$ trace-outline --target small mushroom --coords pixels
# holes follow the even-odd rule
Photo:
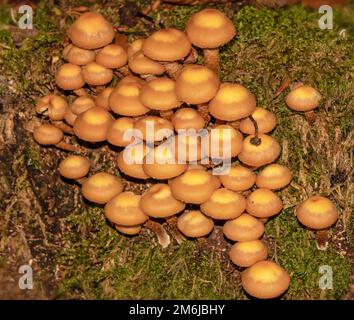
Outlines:
[[[257,107],[255,111],[252,114],[253,119],[257,122],[258,128],[258,133],[268,133],[272,131],[276,126],[277,121],[275,115],[275,114],[263,108]],[[250,118],[247,118],[240,121],[239,130],[244,133],[247,134],[255,134],[255,128],[253,123]]]
[[[146,116],[139,119],[135,122],[134,127],[137,130],[141,133],[143,138],[146,142],[151,143],[163,140],[174,134],[174,128],[171,122],[166,119],[160,117],[154,116]]]
[[[55,80],[58,87],[65,90],[76,90],[82,88],[85,83],[83,79],[82,72],[80,67],[76,65],[68,63],[64,63],[58,70],[55,76]]]
[[[207,155],[203,153],[201,138],[194,132],[190,132],[186,131],[177,135],[173,137],[175,144],[175,153],[177,161],[195,163],[203,158],[203,159],[207,157]]]
[[[63,53],[63,58],[70,63],[78,66],[85,65],[95,60],[96,55],[94,51],[80,48],[72,44],[69,44],[64,48]]]
[[[257,174],[256,185],[260,188],[264,188],[274,190],[282,189],[290,183],[292,179],[292,174],[289,168],[279,164],[270,164],[264,168],[261,172]]]
[[[269,261],[260,261],[255,264],[249,268],[242,272],[241,277],[242,285],[245,291],[252,296],[261,299],[268,299],[275,298],[283,294],[288,288],[290,284],[290,279],[289,275],[286,270],[281,267],[273,262]]]
[[[159,75],[163,74],[166,70],[164,66],[161,64],[155,61],[150,59],[143,54],[142,51],[139,51],[129,57],[128,65],[131,71],[143,77],[149,77],[155,75]]]
[[[77,120],[77,115],[74,113],[72,111],[70,107],[69,106],[66,110],[65,115],[64,113],[64,118],[65,122],[71,126],[73,126],[75,122],[76,118]]]
[[[223,186],[231,190],[238,192],[247,190],[251,188],[255,184],[257,175],[251,170],[241,165],[236,165],[238,166],[231,167],[227,173],[228,174],[219,174],[219,178]]]
[[[261,188],[262,189],[257,189],[250,194],[247,199],[247,204],[246,211],[250,214],[256,217],[261,218],[268,218],[277,214],[282,210],[283,206],[282,200],[273,192],[267,189]]]
[[[105,85],[110,82],[113,78],[113,72],[112,70],[101,65],[95,62],[91,62],[82,67],[82,76],[85,82],[90,85],[93,86],[101,86]]]
[[[229,251],[229,255],[232,262],[236,265],[240,267],[249,267],[260,261],[267,260],[268,251],[266,246],[263,241],[259,240],[252,240],[250,241],[238,242],[233,245]]]
[[[127,54],[129,58],[139,51],[143,50],[142,49],[143,43],[145,40],[144,38],[140,38],[133,41],[129,46],[127,50]]]
[[[203,10],[202,10],[192,16],[187,23],[186,30],[186,34],[193,45],[203,49],[204,57],[204,63],[218,75],[220,68],[219,63],[219,48],[231,40],[236,35],[236,30],[231,20],[220,11],[215,9],[208,8]]]
[[[115,44],[111,44],[106,46],[99,51],[96,56],[96,63],[106,68],[113,69],[118,69],[122,67],[127,64],[128,60],[128,58],[127,54],[124,49],[120,46]]]
[[[108,110],[110,109],[109,104],[109,98],[114,88],[110,87],[108,87],[103,90],[95,97],[94,101],[96,106],[104,108]]]
[[[134,137],[133,137],[129,139],[124,139],[124,135],[128,130],[132,130],[134,127],[135,120],[133,118],[127,117],[123,117],[116,119],[112,124],[108,130],[107,135],[107,141],[111,144],[115,146],[124,147],[130,144],[134,141]]]
[[[84,112],[96,106],[94,100],[88,95],[84,95],[75,99],[71,105],[70,109],[75,115],[79,115]]]
[[[185,206],[183,202],[179,201],[173,197],[170,188],[167,184],[160,184],[160,183],[152,186],[142,197],[140,201],[140,207],[144,213],[151,217],[156,218],[167,218],[172,216],[184,210]]]
[[[325,250],[328,245],[328,231],[331,226],[335,224],[338,219],[338,212],[333,202],[326,198],[321,196],[312,196],[299,205],[296,209],[296,214],[297,218],[301,224],[311,229],[315,230],[316,234],[316,244],[319,250]]]
[[[122,192],[124,188],[124,186],[120,178],[114,175],[105,172],[101,172],[93,175],[86,179],[82,184],[82,195],[88,200],[92,202],[100,204],[104,204],[111,200],[114,197]]]
[[[90,167],[90,160],[85,157],[77,155],[70,155],[59,163],[59,171],[60,175],[68,179],[77,180],[78,180],[84,177],[88,174]]]
[[[59,121],[64,119],[65,113],[68,107],[68,105],[65,99],[59,96],[54,94],[50,94],[43,97],[37,102],[36,107],[36,111],[37,113],[47,115],[51,120],[55,121]]]
[[[177,222],[177,226],[181,233],[188,237],[195,238],[203,237],[207,235],[212,231],[214,227],[214,223],[212,219],[207,217],[199,211],[188,211],[179,216]]]
[[[263,235],[264,231],[264,225],[261,221],[250,215],[245,213],[237,218],[226,222],[223,227],[223,232],[226,238],[235,241],[250,241],[258,239]]]
[[[193,129],[197,131],[204,128],[205,124],[204,120],[197,111],[191,108],[182,108],[177,110],[174,114],[172,118],[172,122],[176,131],[180,130],[184,130]]]
[[[127,235],[132,236],[137,235],[141,232],[142,226],[143,225],[129,226],[125,226],[117,225],[116,223],[115,227],[117,231],[118,230],[121,233],[125,235]]]
[[[247,89],[241,85],[232,83],[222,83],[216,95],[209,103],[209,111],[211,115],[217,119],[227,121],[235,121],[247,117],[253,113],[256,109],[256,100],[253,94]]]
[[[221,188],[214,191],[210,198],[205,202],[200,205],[201,211],[206,215],[214,219],[221,220],[225,220],[234,219],[240,216],[242,212],[246,209],[246,199],[241,195],[225,188]]]

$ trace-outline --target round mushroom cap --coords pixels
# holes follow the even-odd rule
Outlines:
[[[268,250],[265,244],[260,240],[250,240],[252,241],[239,242],[235,243],[231,248],[229,252],[229,256],[233,263],[240,267],[249,267],[260,261],[267,260]]]
[[[95,49],[100,48],[107,45],[113,41],[115,34],[113,27],[102,15],[96,12],[88,12],[83,14],[69,27],[68,31],[68,35],[73,44],[81,48],[86,49]]]
[[[245,213],[237,218],[226,222],[223,227],[223,232],[226,237],[231,240],[236,241],[250,241],[258,239],[263,235],[265,227],[263,223],[259,220],[255,218],[250,215]]]
[[[135,73],[141,75],[159,75],[163,74],[166,70],[164,66],[161,64],[155,61],[150,59],[143,54],[142,51],[139,51],[129,57],[128,64],[129,68]]]
[[[172,121],[173,124],[176,131],[180,130],[184,130],[193,129],[197,131],[204,128],[205,124],[205,122],[203,118],[195,109],[189,108],[181,108],[176,111],[173,116]]]
[[[127,117],[123,117],[116,119],[112,124],[108,130],[107,135],[107,141],[113,145],[117,146],[124,147],[130,144],[134,141],[134,137],[124,139],[124,134],[129,131],[127,130],[132,130],[134,127],[135,120],[133,118]]]
[[[76,65],[68,63],[64,63],[58,70],[55,76],[55,80],[58,87],[65,90],[73,90],[80,89],[85,83],[84,79],[83,81],[82,71],[80,67]]]
[[[151,217],[158,218],[166,218],[174,215],[182,211],[185,207],[184,203],[175,199],[172,195],[170,188],[168,184],[163,184],[159,183],[152,186],[142,197],[140,201],[140,207],[144,213]]]
[[[211,196],[216,189],[220,187],[220,183],[217,177],[212,175],[211,173],[205,170],[201,169],[194,169],[187,171],[182,175],[170,181],[169,182],[173,196],[177,199],[186,203],[196,204],[200,204],[207,201]]]
[[[257,123],[258,127],[258,133],[268,133],[272,131],[276,126],[277,121],[276,118],[275,114],[263,108],[257,107],[255,111],[252,114],[252,116]],[[240,121],[239,130],[244,133],[247,134],[255,134],[255,129],[254,125],[250,119],[248,118],[247,118]]]
[[[130,236],[139,234],[141,231],[142,227],[141,225],[131,226],[125,226],[117,225],[117,223],[115,226],[116,230],[117,230],[121,233],[125,235],[130,235]]]
[[[77,155],[69,155],[68,157],[61,161],[60,165],[59,166],[59,173],[64,177],[68,179],[75,179],[73,180],[79,179],[87,175],[89,171],[90,167],[90,160],[85,157]]]
[[[94,107],[80,114],[75,121],[73,129],[76,136],[85,141],[92,142],[99,142],[107,140],[107,134],[108,130],[111,126],[114,120],[111,114],[106,109],[99,107]]]
[[[162,144],[156,147],[147,154],[144,159],[143,169],[146,174],[152,178],[161,180],[170,179],[180,175],[185,172],[188,166],[187,163],[178,163],[175,157],[174,150],[174,145],[168,145]]]
[[[172,28],[165,28],[157,31],[153,33],[143,42],[142,46],[142,50],[145,55],[151,59],[159,61],[170,62],[176,61],[182,59],[188,55],[191,49],[191,44],[186,35],[182,32],[176,29]]]
[[[118,167],[120,171],[129,176],[134,178],[141,179],[147,179],[151,177],[146,174],[143,168],[143,161],[146,154],[152,150],[151,148],[142,143],[138,144],[130,145],[118,154],[116,162]]]
[[[212,219],[207,217],[199,211],[188,211],[179,216],[177,220],[177,227],[185,236],[195,238],[202,237],[208,235],[212,231],[214,227],[214,223]]]
[[[321,196],[313,196],[301,203],[296,210],[296,214],[298,219],[300,223],[309,228],[317,230],[321,230],[326,229],[330,227],[335,224],[338,218],[338,213],[336,208],[333,202],[326,198]]]
[[[85,198],[90,201],[96,203],[100,204],[104,204],[111,200],[114,197],[123,191],[124,186],[120,178],[111,174],[103,172],[101,172],[93,175],[88,178],[83,182],[82,187],[82,193]]]
[[[63,120],[65,115],[65,113],[68,107],[68,105],[65,99],[59,96],[54,94],[50,94],[43,97],[39,100],[36,106],[36,112],[41,114],[46,112],[48,116],[51,120],[56,121]]]
[[[235,219],[240,216],[242,212],[246,209],[246,199],[241,195],[225,188],[221,188],[214,191],[210,198],[205,202],[201,204],[200,208],[203,213],[208,216],[214,219],[223,220]]]
[[[218,10],[214,9],[207,8],[207,9],[202,10],[192,16],[187,23],[186,29],[186,33],[188,37],[192,44],[198,47],[203,48],[216,48],[221,46],[225,44],[231,40],[236,34],[236,30],[232,22],[225,14]]]
[[[175,153],[177,161],[186,162],[197,162],[203,158],[207,158],[208,155],[203,153],[202,144],[202,138],[195,132],[190,132],[186,131],[176,135],[172,138],[175,144]]]
[[[243,143],[243,136],[240,132],[229,125],[217,125],[211,129],[209,139],[210,147],[209,149],[211,158],[216,159],[222,159],[235,157],[241,152]]]
[[[199,104],[207,102],[213,98],[217,92],[220,82],[218,77],[213,71],[206,67],[199,65],[186,65],[180,72],[177,77],[175,86],[176,94],[179,100],[184,102],[188,104]]]
[[[318,107],[321,99],[321,94],[315,89],[307,85],[303,85],[291,91],[287,96],[285,100],[289,108],[298,111],[310,111]]]
[[[110,82],[113,78],[113,71],[95,62],[91,62],[82,67],[82,74],[84,81],[90,85],[99,86],[105,85],[106,84]]]
[[[215,97],[210,101],[209,106],[209,111],[211,115],[217,119],[221,120],[230,121],[235,121],[246,117],[252,114],[256,109],[256,100],[253,94],[247,89],[243,86],[239,84],[229,83],[222,83]]]
[[[128,60],[128,58],[127,54],[123,48],[119,45],[113,44],[111,44],[106,46],[99,51],[96,56],[96,62],[102,66],[108,68],[113,69],[120,68],[127,64]]]
[[[146,116],[139,119],[135,122],[134,127],[137,130],[139,130],[144,140],[150,143],[157,141],[161,141],[166,138],[174,134],[174,129],[172,123],[168,120],[160,117],[154,116]]]
[[[94,61],[96,55],[94,51],[90,50],[82,49],[73,45],[74,44],[69,44],[64,48],[63,53],[63,58],[70,63],[79,66],[88,64],[90,62]]]
[[[273,262],[269,261],[260,261],[255,264],[249,268],[242,272],[241,277],[242,285],[245,291],[252,296],[261,299],[269,299],[277,297],[284,293],[288,288],[290,284],[290,279],[289,275],[286,270],[281,267]]]
[[[131,82],[123,82],[121,81],[117,87],[113,90],[109,98],[109,105],[112,111],[120,115],[126,116],[130,116],[134,117],[146,114],[150,109],[143,105],[140,100],[139,96],[141,88],[141,84],[135,81]]]
[[[77,115],[73,113],[70,107],[68,107],[64,115],[64,119],[66,123],[67,123],[71,126],[73,126],[77,118]]]
[[[286,186],[291,182],[292,178],[292,174],[289,168],[279,164],[271,164],[267,166],[257,175],[256,184],[259,188],[264,188],[274,190],[280,189]]]
[[[254,190],[248,197],[247,202],[246,211],[250,214],[256,217],[261,218],[268,218],[277,214],[282,210],[283,206],[282,200],[273,192],[270,190],[262,188]]]
[[[113,88],[111,87],[107,87],[95,97],[94,101],[96,106],[104,108],[108,110],[110,109],[109,104],[109,98],[113,90]]]
[[[253,186],[256,181],[256,174],[251,170],[245,167],[240,165],[235,165],[237,166],[231,167],[229,171],[225,171],[226,174],[219,174],[219,178],[221,182],[224,187],[230,190],[239,192],[240,191],[245,191],[249,189]]]
[[[279,156],[281,152],[281,148],[278,142],[272,137],[265,134],[259,134],[258,136],[262,142],[258,145],[252,144],[252,138],[254,138],[254,135],[250,135],[243,140],[243,145],[242,150],[238,156],[239,159],[245,164],[250,166],[257,167],[265,165],[274,162]]]
[[[168,110],[179,107],[181,103],[177,98],[175,91],[175,82],[167,77],[160,77],[147,82],[142,86],[140,93],[140,101],[146,106],[151,109],[156,110]]]
[[[59,129],[53,125],[49,124],[43,124],[38,127],[34,129],[33,135],[34,139],[38,144],[45,145],[54,145],[60,142],[63,138],[63,132]]]
[[[118,85],[127,84],[135,84],[139,85],[140,89],[145,83],[145,80],[137,76],[129,75],[127,76],[126,76],[119,81]]]
[[[142,224],[148,220],[148,216],[140,209],[139,205],[141,197],[140,195],[137,195],[132,192],[122,192],[109,201],[105,206],[104,211],[105,217],[112,223],[127,227],[131,226],[135,226],[139,224]]]
[[[139,38],[141,39],[134,40],[129,46],[127,50],[127,54],[129,58],[135,54],[137,52],[142,50],[143,42],[146,40],[143,38]]]
[[[84,95],[79,97],[74,100],[71,106],[71,110],[74,114],[78,115],[96,106],[94,100],[88,95]]]

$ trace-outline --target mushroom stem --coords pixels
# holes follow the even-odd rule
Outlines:
[[[183,235],[179,230],[177,226],[177,217],[175,216],[174,216],[167,218],[166,221],[170,228],[169,229],[171,233],[173,238],[177,241],[178,244],[180,244],[186,239]]]
[[[118,69],[118,72],[125,77],[125,76],[132,75],[132,74],[128,66],[129,65],[126,65]]]
[[[75,93],[78,97],[79,96],[87,95],[87,93],[86,89],[82,88],[74,90],[73,89],[74,95]]]
[[[196,63],[198,58],[198,53],[197,51],[193,46],[188,56],[184,59],[183,63],[186,64],[192,64]]]
[[[208,104],[199,104],[197,105],[198,111],[201,116],[205,121],[206,123],[210,123],[209,122],[211,118],[209,113]]]
[[[219,49],[217,48],[215,49],[205,49],[203,50],[204,58],[204,65],[210,69],[211,69],[218,77],[220,73],[219,54]]]
[[[61,141],[55,145],[58,148],[67,151],[71,152],[75,152],[79,153],[82,152],[82,148],[77,146],[72,145],[63,141]]]
[[[172,79],[176,79],[177,76],[179,72],[182,68],[182,67],[179,63],[175,62],[171,62],[163,64],[165,68],[167,73]]]
[[[72,127],[71,127],[62,121],[51,121],[52,124],[59,129],[65,133],[70,134],[74,134]]]
[[[169,120],[171,120],[174,114],[173,110],[163,110],[159,112],[159,113],[161,117],[161,118]]]
[[[259,219],[262,223],[263,221],[263,224],[266,224],[268,220],[268,218],[261,218]]]
[[[254,126],[255,130],[255,134],[253,138],[251,138],[250,142],[252,145],[259,146],[261,144],[261,140],[258,136],[259,131],[257,122],[255,120],[251,114],[249,117]]]
[[[77,179],[75,180],[78,184],[82,185],[87,179],[87,177],[82,177],[84,178]]]
[[[327,250],[328,246],[328,229],[324,230],[319,230],[315,231],[316,245],[317,249],[323,251]]]
[[[316,113],[313,110],[305,112],[305,116],[307,121],[308,121],[309,124],[313,124],[314,123],[316,118],[315,114]]]
[[[170,243],[170,237],[164,228],[161,224],[150,220],[149,220],[143,225],[147,228],[154,232],[158,239],[159,244],[164,248],[166,248]]]

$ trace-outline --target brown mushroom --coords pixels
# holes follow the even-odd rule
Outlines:
[[[77,155],[71,155],[66,158],[60,162],[59,167],[59,171],[60,175],[68,179],[78,180],[84,177],[88,174],[90,167],[90,160],[85,157]]]
[[[197,111],[191,108],[181,108],[176,111],[173,116],[172,121],[173,124],[176,131],[180,130],[184,130],[193,129],[197,131],[204,128],[205,124],[205,120],[201,117]]]
[[[273,190],[277,190],[282,188],[286,186],[291,182],[292,178],[292,174],[289,168],[286,167],[279,164],[271,164],[267,166],[257,175],[256,184],[259,188],[264,188]]]
[[[74,114],[79,115],[87,110],[96,106],[94,100],[88,95],[84,95],[75,99],[71,105],[70,109]]]
[[[212,231],[214,227],[214,223],[212,219],[205,216],[199,211],[187,211],[178,217],[177,224],[178,228],[185,236],[195,238],[203,237],[207,235]]]
[[[266,246],[263,241],[259,240],[250,240],[252,241],[239,242],[235,243],[231,248],[229,252],[229,256],[233,263],[240,267],[249,267],[260,261],[267,260],[268,251]]]
[[[258,133],[268,133],[272,131],[276,126],[277,121],[276,120],[275,114],[263,108],[257,107],[255,111],[252,114],[253,119],[257,122],[258,128]],[[251,119],[247,118],[240,121],[239,130],[242,132],[246,134],[255,134],[255,128],[253,123]]]
[[[76,90],[82,88],[82,86],[86,83],[83,79],[81,68],[79,66],[68,63],[66,63],[61,66],[58,70],[55,76],[55,80],[58,87],[65,90]]]
[[[96,106],[104,108],[109,110],[110,109],[109,104],[109,98],[114,88],[110,87],[108,87],[104,89],[95,97],[94,101]]]
[[[124,49],[120,46],[115,44],[111,44],[106,46],[99,51],[96,56],[96,62],[100,65],[106,68],[113,69],[118,69],[122,67],[127,64],[128,58],[127,54]]]
[[[132,130],[134,127],[135,120],[133,118],[127,117],[123,117],[116,119],[112,124],[108,130],[107,135],[107,141],[113,145],[116,146],[124,147],[130,144],[134,141],[134,137],[128,138],[125,139],[124,134],[129,131],[127,130]]]
[[[113,71],[95,62],[91,62],[82,67],[82,76],[85,82],[90,85],[95,86],[102,86],[110,82],[113,78]]]
[[[132,235],[137,235],[141,232],[142,226],[143,225],[129,226],[125,226],[117,225],[116,223],[115,227],[117,231],[118,230],[121,233],[125,235],[134,236]]]
[[[137,120],[134,125],[134,128],[140,132],[144,140],[150,143],[157,141],[161,141],[166,138],[174,134],[174,129],[172,123],[166,119],[161,118],[156,116],[146,116]]]
[[[70,44],[64,48],[63,53],[63,58],[70,63],[78,66],[85,65],[95,60],[96,55],[94,51],[80,48],[72,44]]]
[[[155,61],[150,59],[144,55],[141,51],[136,52],[136,53],[129,57],[128,65],[131,70],[132,71],[137,74],[142,76],[143,77],[155,75],[159,75],[163,74],[166,70],[164,66],[161,64]]]
[[[47,115],[51,120],[56,121],[63,120],[65,115],[65,113],[68,107],[68,105],[65,99],[57,95],[53,94],[50,94],[43,97],[37,102],[36,107],[36,112],[40,114]]]
[[[245,191],[251,188],[255,184],[256,180],[256,174],[249,169],[240,165],[232,167],[228,170],[224,172],[227,174],[219,174],[219,178],[223,186],[231,190],[239,192],[240,191]]]
[[[250,194],[247,199],[247,204],[246,211],[250,214],[256,217],[261,218],[268,218],[277,214],[282,210],[283,206],[282,200],[273,192],[267,189],[261,188],[262,189],[257,189]]]

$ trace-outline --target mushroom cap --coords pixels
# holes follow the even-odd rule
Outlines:
[[[158,218],[166,218],[174,215],[182,211],[185,207],[184,203],[175,199],[172,195],[170,188],[168,184],[163,184],[159,183],[154,185],[145,193],[143,195],[140,201],[140,207],[144,213],[151,217]]]
[[[129,46],[127,50],[127,53],[129,58],[137,52],[142,50],[143,43],[145,40],[144,38],[140,38],[133,41]]]
[[[126,76],[119,81],[118,85],[127,84],[135,84],[139,85],[140,89],[144,84],[145,82],[146,81],[141,78],[137,76],[129,75],[127,76]]]
[[[120,178],[114,175],[105,172],[101,172],[93,175],[88,178],[83,182],[82,187],[82,193],[85,198],[90,201],[96,203],[100,204],[104,204],[111,200],[114,197],[123,191],[124,186]]]
[[[212,175],[211,173],[205,170],[201,169],[192,169],[194,170],[189,170],[180,176],[174,179],[169,181],[172,193],[175,198],[186,203],[196,204],[200,204],[207,201],[211,196],[216,189],[220,187],[220,183],[217,177]]]
[[[191,49],[191,44],[186,35],[182,32],[176,29],[172,28],[165,28],[157,31],[153,33],[143,42],[142,46],[142,50],[145,55],[151,59],[155,60],[160,61],[170,62],[180,60],[187,56]]]
[[[96,106],[104,108],[109,110],[110,109],[109,104],[109,98],[114,88],[110,87],[107,87],[96,96],[94,100]]]
[[[89,84],[89,85],[100,86],[104,85],[110,82],[113,78],[113,71],[95,62],[91,62],[82,67],[82,76],[85,82]]]
[[[195,162],[207,157],[207,155],[203,153],[201,138],[196,132],[190,132],[186,131],[176,135],[173,137],[175,145],[175,153],[177,161]]]
[[[252,296],[261,299],[269,299],[277,297],[284,293],[288,288],[290,284],[290,278],[288,273],[281,267],[273,262],[269,261],[260,261],[255,264],[249,268],[242,272],[241,277],[242,285],[245,291]]]
[[[171,136],[174,132],[174,128],[172,124],[169,120],[160,117],[154,116],[146,116],[137,120],[134,125],[134,128],[140,131],[144,140],[151,143],[157,141],[161,141],[165,138]]]
[[[197,131],[204,128],[205,124],[205,122],[203,118],[195,109],[189,108],[181,108],[176,111],[173,116],[172,121],[173,124],[176,131],[180,130],[184,130],[193,129]]]
[[[303,85],[291,91],[287,96],[285,100],[289,108],[298,111],[310,111],[318,107],[321,99],[321,94],[315,89],[307,85]]]
[[[268,250],[266,246],[263,241],[259,240],[252,240],[250,241],[238,242],[234,244],[229,252],[229,256],[233,263],[240,267],[249,267],[260,261],[267,260]]]
[[[115,44],[111,44],[106,46],[99,51],[96,56],[96,62],[102,66],[112,69],[120,68],[127,64],[128,60],[128,58],[127,54],[123,48],[119,45]]]
[[[202,237],[208,235],[212,231],[214,227],[214,223],[212,219],[207,217],[199,211],[189,211],[184,213],[178,217],[177,222],[177,227],[185,236],[195,238]]]
[[[210,101],[209,106],[209,111],[211,115],[217,119],[221,120],[230,121],[235,121],[246,117],[252,114],[256,109],[256,100],[253,94],[247,89],[243,86],[239,84],[229,83],[222,83],[220,86],[218,91],[214,98]]]
[[[94,61],[96,55],[94,51],[80,48],[72,44],[69,44],[64,48],[63,53],[63,58],[70,63],[79,66],[88,64],[90,62]]]
[[[258,173],[256,181],[256,185],[260,188],[264,188],[274,190],[280,189],[286,186],[291,182],[292,178],[292,174],[289,168],[279,164],[271,164],[265,167],[262,171]]]
[[[277,214],[282,210],[283,206],[282,200],[273,192],[270,190],[261,188],[255,190],[248,196],[247,201],[246,211],[250,214],[256,217],[261,218],[267,218],[273,216]]]
[[[125,226],[117,225],[117,223],[115,226],[116,230],[117,230],[121,233],[125,235],[130,235],[130,236],[139,234],[141,231],[142,227],[141,225],[131,226]]]
[[[140,195],[137,195],[132,192],[122,192],[113,198],[105,205],[104,212],[106,218],[113,223],[116,224],[127,227],[142,224],[148,220],[148,216],[140,209],[139,205],[141,197]]]
[[[225,44],[231,40],[236,34],[236,30],[232,22],[225,14],[218,10],[214,9],[207,8],[207,9],[202,10],[192,16],[187,23],[186,30],[187,35],[192,44],[198,47],[203,48],[216,48],[221,46]]]
[[[73,44],[81,48],[86,49],[95,49],[100,48],[107,45],[112,42],[114,38],[115,32],[112,25],[100,14],[96,12],[88,12],[83,14],[69,27],[68,31],[68,35]]]
[[[56,121],[63,120],[65,115],[65,113],[68,107],[68,105],[65,99],[64,98],[54,94],[50,94],[43,97],[37,102],[36,108],[36,112],[38,113],[42,113],[47,112],[48,116],[51,120]]]
[[[151,109],[156,110],[168,110],[179,107],[181,103],[177,98],[175,91],[175,82],[167,77],[160,77],[147,82],[143,85],[140,91],[140,101],[146,106]]]
[[[70,107],[69,106],[66,110],[66,111],[64,115],[65,122],[69,124],[71,126],[73,126],[77,118],[77,115],[73,113]]]
[[[60,142],[63,138],[63,132],[59,129],[53,125],[49,124],[41,124],[40,126],[34,129],[33,135],[34,139],[38,144],[45,145],[54,145]]]
[[[63,160],[62,160],[59,166],[59,173],[64,177],[70,179],[79,179],[87,175],[89,171],[90,167],[90,160],[85,157],[78,155],[70,155]]]
[[[146,174],[143,168],[143,161],[146,154],[152,150],[151,148],[142,143],[139,144],[136,144],[127,146],[124,150],[119,153],[116,160],[117,165],[120,171],[129,176],[134,178],[141,179],[147,179],[151,177]],[[128,161],[125,161],[127,157]]]
[[[268,133],[272,131],[276,126],[277,122],[275,114],[263,108],[259,107],[258,106],[252,114],[252,116],[257,123],[258,127],[258,133]],[[252,122],[249,118],[247,118],[240,121],[239,130],[242,132],[246,134],[255,134],[255,130],[254,126]]]
[[[246,199],[241,195],[225,188],[221,188],[214,191],[210,198],[205,202],[201,204],[200,208],[203,213],[210,217],[214,219],[225,220],[234,219],[240,216],[244,211],[246,207]]]
[[[107,140],[107,134],[108,130],[111,126],[114,120],[111,114],[106,109],[99,107],[94,107],[80,114],[75,121],[73,129],[76,136],[85,141],[92,142],[99,142]]]
[[[172,145],[166,145],[162,144],[150,151],[144,158],[143,171],[149,176],[155,179],[163,180],[166,179],[170,179],[180,175],[187,169],[188,165],[185,163],[178,163],[175,157],[174,151]]]
[[[122,80],[119,84],[112,92],[109,98],[109,105],[111,110],[117,114],[125,116],[130,116],[134,117],[146,114],[150,109],[142,104],[139,98],[141,88],[141,84],[135,81],[131,82],[127,80],[122,83]]]
[[[175,88],[178,99],[188,104],[199,104],[207,102],[213,98],[217,92],[219,87],[220,81],[216,74],[208,68],[200,65],[187,65],[181,70],[176,79],[176,84]]]
[[[297,217],[301,224],[309,228],[317,230],[327,229],[328,228],[335,224],[338,218],[338,213],[336,207],[333,202],[326,198],[321,196],[313,196],[306,200],[297,207],[296,212]]]
[[[114,121],[108,130],[107,135],[107,141],[113,145],[117,146],[124,147],[130,144],[134,141],[134,136],[129,139],[124,139],[124,135],[127,130],[135,128],[134,127],[135,120],[133,118],[127,117],[120,117]]]
[[[217,125],[211,129],[209,137],[209,147],[211,158],[216,159],[220,159],[236,157],[240,153],[242,149],[243,141],[243,136],[240,132],[229,125]]]
[[[223,232],[226,237],[231,240],[236,241],[250,241],[258,239],[263,235],[265,227],[263,223],[259,220],[255,218],[248,214],[244,213],[236,219],[230,220],[225,223],[223,227]]]
[[[94,100],[88,95],[84,95],[75,99],[71,105],[71,110],[74,114],[78,115],[96,106]]]
[[[143,51],[139,51],[129,57],[128,64],[129,68],[135,73],[141,75],[159,75],[163,74],[166,70],[165,67],[161,64],[145,56],[142,52]]]
[[[251,143],[251,139],[255,136],[253,135],[247,136],[243,141],[243,145],[242,150],[238,156],[239,159],[245,164],[250,166],[257,167],[262,166],[275,161],[279,156],[281,152],[281,148],[278,142],[272,137],[265,134],[260,134],[257,136],[261,139],[261,143],[259,145],[255,145]]]
[[[233,191],[245,191],[249,189],[253,186],[256,181],[256,174],[251,170],[245,167],[240,165],[236,165],[236,166],[230,168],[229,172],[227,174],[223,174],[219,175],[219,178],[223,186]]]
[[[74,90],[79,89],[86,83],[83,79],[82,71],[80,67],[76,65],[68,63],[65,63],[60,67],[56,73],[55,78],[56,83],[59,88],[66,90]]]

